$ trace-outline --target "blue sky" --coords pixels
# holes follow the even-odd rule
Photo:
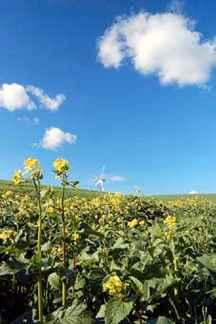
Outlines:
[[[46,171],[45,181],[53,184],[52,162],[55,158],[63,156],[71,161],[73,178],[80,180],[81,188],[93,187],[91,179],[100,172],[102,165],[106,165],[106,171],[109,175],[123,177],[122,181],[109,181],[104,188],[113,191],[132,192],[134,186],[138,186],[144,193],[171,193],[196,191],[201,192],[216,192],[216,98],[215,51],[213,42],[216,32],[215,14],[216,4],[211,0],[193,0],[174,3],[181,6],[180,11],[173,7],[174,2],[163,0],[29,0],[18,0],[10,1],[2,0],[0,4],[0,39],[1,43],[0,60],[0,147],[1,151],[0,178],[9,179],[15,169],[20,168],[24,159],[29,156],[37,157]],[[182,41],[181,49],[187,46],[186,55],[178,56],[178,64],[172,56],[175,50],[166,49],[166,58],[156,55],[157,63],[151,61],[155,48],[150,52],[147,63],[143,61],[143,55],[139,67],[137,58],[124,52],[125,60],[120,61],[112,55],[117,42],[99,56],[103,38],[106,43],[110,29],[105,33],[108,28],[112,28],[116,17],[121,16],[122,23],[127,22],[128,16],[136,19],[141,12],[147,12],[150,18],[170,12],[175,17],[185,17],[196,22],[194,29],[203,35],[192,48]],[[56,127],[63,132],[59,147],[47,146],[43,142],[46,131]],[[138,37],[136,45],[126,45],[132,50],[142,51],[141,45],[147,52],[158,37],[153,37],[147,45],[142,43],[142,32],[137,24]],[[191,58],[197,62],[190,74],[186,61]],[[167,36],[176,39],[177,45],[179,34],[172,33]],[[200,43],[207,43],[207,48],[202,51]],[[62,96],[59,103],[56,97],[59,93]],[[179,63],[180,67],[177,74],[176,68]],[[163,56],[163,46],[159,53]],[[166,83],[163,78],[171,78]],[[22,88],[15,88],[14,84],[18,85]],[[33,90],[27,87],[33,85]],[[18,91],[15,97],[13,91]]]

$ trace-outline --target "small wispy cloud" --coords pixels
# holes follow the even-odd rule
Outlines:
[[[185,6],[185,2],[182,0],[172,0],[168,6],[167,10],[173,13],[180,14],[184,13],[183,12],[184,6]]]
[[[25,123],[30,125],[34,125],[36,126],[40,124],[40,119],[37,117],[33,117],[33,118],[26,116],[20,116],[16,119],[20,122]]]
[[[195,195],[199,193],[198,192],[194,190],[192,190],[187,194],[191,195]]]
[[[111,175],[109,176],[110,175],[107,176],[110,181],[113,182],[120,182],[125,181],[125,178],[123,176],[117,175]]]
[[[13,83],[9,84],[5,83],[0,86],[0,108],[5,109],[12,112],[23,109],[30,110],[37,109],[37,105],[51,111],[57,111],[64,102],[66,98],[63,94],[58,94],[54,97],[49,96],[40,88],[36,87],[32,85],[26,86],[17,83]]]
[[[37,87],[31,85],[26,87],[27,92],[31,93],[32,95],[36,97],[41,105],[49,110],[53,111],[57,111],[61,105],[62,105],[66,98],[63,94],[59,94],[57,95],[53,98],[49,97],[43,90]]]

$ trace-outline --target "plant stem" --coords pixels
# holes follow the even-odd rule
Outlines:
[[[66,235],[65,217],[64,203],[65,197],[65,178],[63,175],[62,184],[62,195],[61,199],[62,221],[62,229],[63,247],[63,264],[64,272],[65,272],[67,264],[66,249],[66,241],[65,243]],[[65,307],[66,305],[66,286],[65,277],[62,283],[62,306]]]
[[[38,228],[37,247],[37,254],[38,262],[41,263],[41,244],[42,224],[42,212],[41,201],[40,186],[40,182],[33,178],[33,181],[37,196],[38,202],[38,208],[39,212],[38,219]],[[43,324],[43,292],[42,281],[41,264],[39,267],[39,272],[38,281],[37,286],[38,284],[38,315],[39,323],[42,324]]]
[[[39,323],[42,324],[43,322],[43,296],[42,285],[41,270],[39,271],[38,288],[38,313]]]

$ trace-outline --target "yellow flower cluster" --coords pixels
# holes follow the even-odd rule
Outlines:
[[[53,164],[54,170],[55,173],[59,176],[64,174],[68,172],[70,168],[70,166],[69,161],[68,161],[64,159],[56,159]]]
[[[137,219],[134,219],[128,222],[128,226],[129,228],[133,228],[137,226],[139,222],[138,221]]]
[[[63,250],[62,246],[57,245],[53,247],[52,246],[51,252],[53,255],[57,257],[61,260],[63,260]]]
[[[53,206],[48,206],[46,211],[47,211],[48,214],[53,214],[55,210]]]
[[[76,242],[79,242],[80,241],[80,237],[79,233],[75,233],[72,235],[72,239]]]
[[[103,287],[103,291],[106,292],[111,296],[116,297],[121,297],[123,294],[125,289],[125,285],[117,275],[112,275],[104,282]]]
[[[15,231],[8,229],[9,230],[4,230],[0,231],[0,239],[3,240],[12,239],[15,235]]]
[[[196,197],[196,195],[192,197],[187,197],[183,198],[173,199],[166,202],[166,205],[170,208],[181,208],[185,209],[201,207],[205,208],[211,205],[212,203],[208,200],[203,197],[197,195]]]
[[[24,161],[24,166],[26,171],[31,172],[38,168],[39,164],[37,159],[29,158]]]
[[[7,191],[2,194],[2,198],[6,200],[10,200],[13,196],[13,192],[10,190]]]
[[[177,217],[173,216],[170,215],[165,218],[164,223],[167,227],[168,230],[167,231],[165,234],[165,236],[167,240],[171,240],[173,237],[174,231],[176,227],[176,218]]]
[[[12,178],[12,183],[15,185],[19,185],[22,181],[22,174],[20,170],[19,170],[15,171],[15,172]]]
[[[165,237],[169,242],[173,237],[173,231],[169,230],[166,232],[165,233]]]
[[[167,226],[170,230],[175,228],[176,226],[176,218],[177,217],[173,216],[170,215],[166,217],[164,221],[164,224],[167,225]]]

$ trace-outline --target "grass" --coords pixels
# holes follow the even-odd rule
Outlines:
[[[31,192],[33,189],[32,185],[26,183],[22,185],[16,186],[13,185],[11,181],[5,180],[0,180],[0,191],[11,190],[15,190],[18,192]],[[98,192],[100,191],[83,189],[76,188],[78,189],[68,189],[68,193],[70,196],[74,196],[75,195],[81,197],[92,198],[104,193]],[[55,190],[58,191],[59,189],[59,187],[55,186]],[[48,188],[48,186],[44,184],[44,188]]]
[[[194,196],[190,194],[175,194],[171,195],[156,195],[151,197],[163,200],[167,200],[182,199],[183,199],[187,198]],[[214,193],[210,193],[208,194],[198,194],[194,195],[195,196],[201,197],[213,202],[216,202],[216,194]]]
[[[33,190],[32,186],[29,184],[20,185],[16,187],[10,182],[12,181],[4,180],[0,180],[0,191],[5,190],[13,190],[15,189],[20,192],[25,191],[25,192],[29,192]],[[96,190],[80,189],[73,189],[69,190],[69,195],[72,196],[76,195],[77,196],[81,197],[92,198],[102,194],[104,194]],[[147,198],[153,198],[163,200],[165,200],[184,199],[192,196],[193,195],[179,194],[175,194],[171,195],[159,195],[147,196]],[[215,193],[212,193],[208,194],[199,194],[198,196],[210,200],[208,201],[216,202],[216,195]],[[54,187],[57,192],[59,189],[58,187]],[[44,185],[45,189],[47,187],[48,189],[48,186]]]

